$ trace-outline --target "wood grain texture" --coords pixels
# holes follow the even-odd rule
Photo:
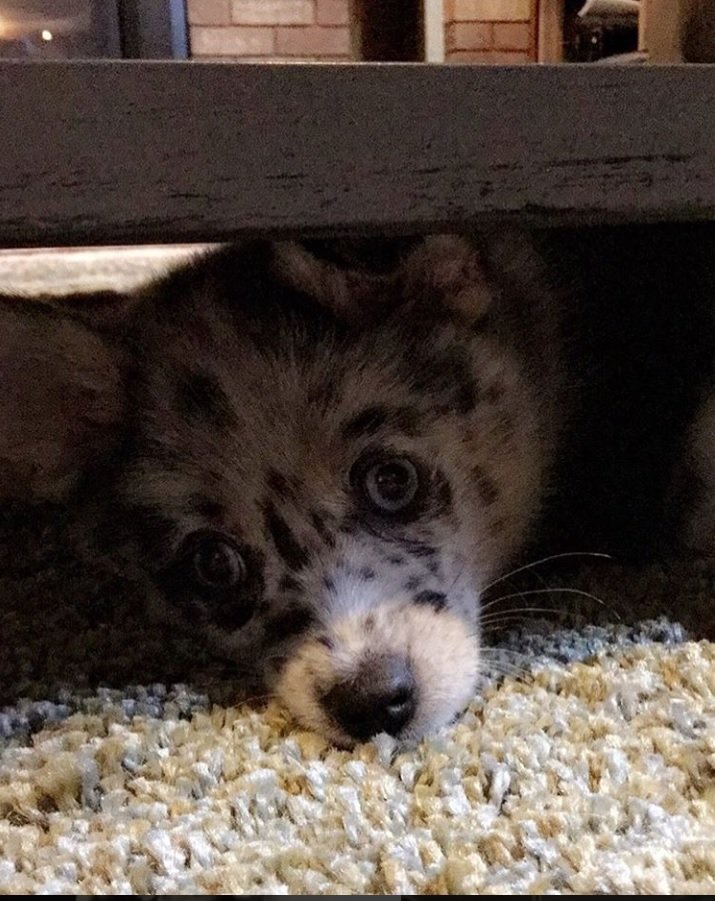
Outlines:
[[[570,66],[509,68],[390,65],[233,65],[186,62],[4,63],[0,63],[0,245],[13,246],[223,240],[241,233],[407,231],[521,219],[539,224],[715,218],[715,66],[647,67]]]

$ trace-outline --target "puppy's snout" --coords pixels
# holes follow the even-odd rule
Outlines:
[[[414,716],[417,704],[415,679],[408,661],[399,655],[379,658],[368,658],[361,665],[356,675],[334,685],[323,698],[323,706],[331,718],[352,738],[359,741],[366,740],[382,731],[394,736],[398,735]]]

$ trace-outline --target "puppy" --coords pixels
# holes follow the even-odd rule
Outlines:
[[[546,284],[538,257],[525,234],[505,232],[468,238],[442,234],[407,244],[392,266],[372,268],[316,255],[306,243],[251,241],[212,253],[128,297],[105,296],[97,303],[1,300],[0,495],[4,502],[48,501],[78,509],[91,536],[118,548],[144,576],[153,614],[191,630],[197,645],[215,648],[284,702],[301,723],[346,746],[381,732],[412,740],[452,720],[473,694],[480,665],[480,596],[524,547],[550,488],[554,461],[570,407],[563,366],[560,302]]]

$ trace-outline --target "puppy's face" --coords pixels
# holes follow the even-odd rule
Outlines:
[[[225,253],[154,288],[135,321],[134,430],[119,482],[119,505],[127,512],[136,547],[165,615],[179,618],[280,696],[301,722],[345,745],[383,731],[413,739],[453,719],[472,694],[479,666],[479,595],[521,542],[541,492],[542,457],[533,396],[514,353],[490,325],[493,299],[472,246],[458,239],[438,239],[413,253],[391,277],[361,276],[312,260],[298,247],[260,243]]]

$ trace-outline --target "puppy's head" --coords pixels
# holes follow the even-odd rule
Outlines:
[[[129,398],[135,426],[120,476],[117,502],[165,615],[180,619],[279,694],[301,722],[345,744],[385,730],[401,738],[414,738],[449,721],[464,705],[474,689],[479,664],[478,595],[520,544],[541,492],[542,454],[535,394],[511,345],[500,337],[499,293],[487,278],[477,249],[460,238],[436,237],[416,245],[391,272],[368,272],[316,258],[297,244],[257,242],[220,252],[150,288],[133,314],[135,373]]]

